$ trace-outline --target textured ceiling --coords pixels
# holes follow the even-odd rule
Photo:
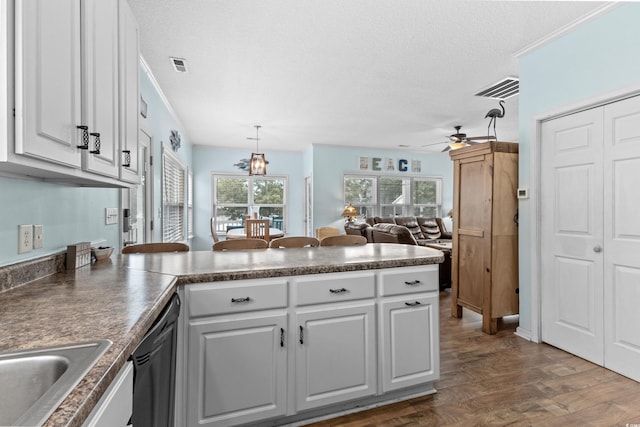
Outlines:
[[[513,54],[604,5],[600,2],[408,0],[129,0],[141,28],[141,53],[185,129],[188,138],[193,144],[251,150],[256,144],[246,138],[255,136],[253,125],[260,124],[260,151],[278,150],[303,151],[310,143],[378,148],[398,148],[413,151],[441,151],[447,135],[454,133],[453,125],[462,125],[468,136],[487,135],[486,111],[499,106],[496,100],[477,97],[473,94],[507,76],[518,76],[518,60]],[[499,140],[518,141],[518,95],[505,101],[506,115],[496,123]],[[169,57],[186,58],[188,73],[175,73]]]

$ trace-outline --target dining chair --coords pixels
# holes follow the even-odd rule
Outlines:
[[[320,241],[321,240],[326,237],[331,236],[335,236],[340,235],[340,233],[339,229],[335,227],[325,226],[326,227],[322,227],[316,228],[316,239],[317,237]]]
[[[367,239],[365,237],[356,235],[339,235],[337,236],[330,236],[326,237],[320,241],[320,246],[355,246],[364,245],[367,243]]]
[[[246,239],[262,239],[268,241],[270,240],[269,230],[270,226],[270,219],[246,219],[245,222]]]
[[[210,229],[211,235],[213,239],[214,243],[218,242],[219,240],[217,233],[215,231],[215,226],[214,222],[215,218],[213,216],[210,220]]]
[[[213,251],[241,250],[248,249],[264,249],[268,248],[269,244],[266,240],[255,238],[257,239],[234,239],[221,241],[214,243],[213,247]]]
[[[173,242],[175,243],[153,243],[139,244],[126,246],[122,249],[121,254],[147,253],[177,252],[186,252],[190,250],[189,246],[183,243]]]
[[[288,237],[283,237],[274,239],[270,241],[269,246],[271,248],[292,248],[311,247],[315,247],[319,246],[320,242],[317,238],[305,236],[290,236]]]

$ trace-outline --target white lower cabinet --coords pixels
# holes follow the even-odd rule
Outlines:
[[[379,326],[381,378],[382,392],[388,392],[434,381],[439,378],[439,329],[438,264],[417,268],[389,269],[381,271],[378,289]]]
[[[296,352],[296,410],[304,410],[376,394],[375,301],[338,308],[321,307],[297,312],[296,317],[297,333]]]
[[[188,405],[187,410],[189,426],[203,425],[230,426],[286,414],[286,374],[287,352],[284,346],[284,336],[287,325],[287,317],[285,313],[276,313],[252,318],[244,316],[237,318],[228,318],[224,317],[194,322],[189,326],[189,340]]]
[[[132,415],[133,407],[133,382],[134,374],[133,363],[129,361],[124,366],[117,375],[96,405],[83,424],[82,427],[123,427],[127,426]]]
[[[380,303],[380,324],[382,377],[382,391],[387,392],[436,380],[439,376],[439,349],[438,295],[418,294],[409,298],[403,297],[390,298]]]
[[[433,384],[439,374],[438,287],[438,264],[425,266],[309,275],[278,278],[205,283],[186,285],[184,291],[182,339],[178,360],[183,360],[180,389],[185,394],[178,402],[178,425],[194,426],[230,426],[263,421],[271,425],[318,415],[399,398],[410,395],[434,393]]]

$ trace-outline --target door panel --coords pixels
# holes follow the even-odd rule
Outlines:
[[[596,248],[602,245],[602,110],[594,109],[559,118],[542,124],[541,214],[542,308],[542,337],[544,341],[598,364],[603,364],[603,322],[602,299],[603,289],[602,252],[595,252]]]
[[[640,304],[640,222],[638,215],[640,208],[640,193],[637,188],[640,181],[640,97],[634,97],[604,106],[604,143],[605,147],[604,194],[605,213],[604,222],[604,275],[606,283],[604,297],[605,323],[605,366],[640,382],[640,330],[637,323],[637,311]]]

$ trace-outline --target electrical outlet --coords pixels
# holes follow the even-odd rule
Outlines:
[[[19,225],[18,240],[18,253],[20,254],[29,252],[32,250],[33,242],[33,225]]]
[[[43,225],[34,225],[33,228],[33,249],[38,249],[43,248]]]

